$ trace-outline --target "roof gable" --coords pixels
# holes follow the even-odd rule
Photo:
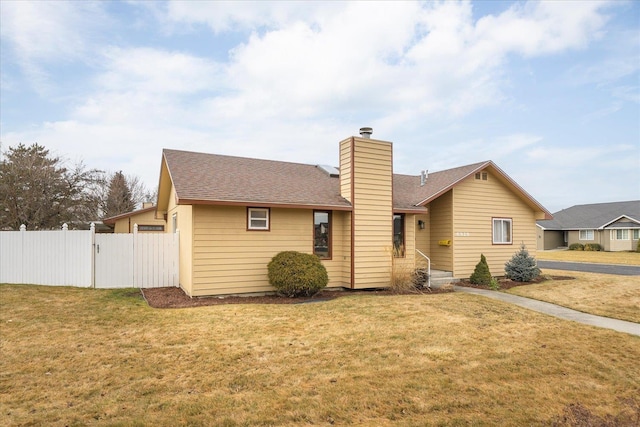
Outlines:
[[[533,209],[543,213],[547,218],[551,218],[551,214],[539,203],[494,163],[490,161],[485,161],[438,172],[430,173],[422,186],[420,176],[394,175],[394,207],[424,206],[456,186],[459,183],[480,171],[488,170]]]

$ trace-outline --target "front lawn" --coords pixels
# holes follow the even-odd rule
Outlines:
[[[548,280],[542,283],[521,286],[509,289],[507,292],[518,295],[548,302],[592,314],[640,323],[640,276],[626,276],[543,269],[543,275],[563,275],[575,277],[575,280]]]
[[[147,306],[137,290],[99,290],[0,284],[0,412],[4,425],[218,425],[222,426],[285,425],[549,425],[555,421],[570,420],[572,411],[603,419],[608,416],[629,421],[640,414],[640,338],[565,321],[492,300],[461,293],[394,296],[356,295],[319,303],[295,305],[222,305],[184,309],[154,309]]]

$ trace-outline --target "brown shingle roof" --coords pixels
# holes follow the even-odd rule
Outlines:
[[[459,167],[438,172],[429,173],[424,186],[420,186],[421,176],[402,175],[394,174],[393,193],[393,201],[394,209],[398,210],[415,208],[417,206],[423,205],[435,199],[451,188],[460,181],[476,171],[483,168],[491,162],[482,162]]]
[[[243,204],[324,207],[338,209],[351,209],[351,204],[340,195],[339,179],[329,175],[312,165],[210,154],[164,149],[163,153],[180,203],[234,203]]]
[[[330,176],[316,166],[303,164],[165,149],[163,153],[180,204],[227,204],[321,208],[350,211],[353,205],[340,195],[339,178]],[[420,185],[421,176],[393,175],[393,207],[395,211],[418,212],[425,211],[424,205],[437,198],[463,180],[478,171],[489,168],[532,206],[550,215],[545,209],[491,161],[485,161],[429,174],[424,186]]]

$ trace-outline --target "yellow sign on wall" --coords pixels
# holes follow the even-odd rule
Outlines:
[[[451,246],[452,243],[451,240],[439,240],[438,243],[441,246]]]

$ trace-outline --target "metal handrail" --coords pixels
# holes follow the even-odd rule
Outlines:
[[[427,281],[427,288],[431,288],[430,284],[431,272],[430,266],[431,262],[429,257],[428,257],[418,249],[415,249],[417,253],[427,260],[428,264]]]

